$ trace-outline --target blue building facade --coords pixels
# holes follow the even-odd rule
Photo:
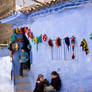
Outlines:
[[[78,1],[68,1],[64,3],[60,3],[53,6],[49,7],[46,8],[28,15],[24,15],[23,13],[18,13],[6,19],[1,20],[2,23],[6,23],[14,25],[13,26],[13,28],[19,27],[26,27],[30,28],[33,33],[35,37],[39,37],[42,34],[46,34],[48,38],[49,39],[47,40],[52,39],[53,43],[53,48],[50,48],[48,44],[48,42],[43,42],[38,44],[38,45],[33,43],[33,42],[29,37],[28,39],[32,47],[31,53],[32,53],[30,58],[32,59],[32,65],[31,69],[29,73],[29,81],[33,82],[32,83],[32,90],[34,89],[36,81],[38,74],[43,74],[45,78],[47,78],[50,82],[51,80],[51,72],[53,71],[57,71],[59,74],[62,81],[62,87],[60,92],[81,92],[79,91],[87,92],[91,92],[92,90],[92,86],[91,88],[92,82],[92,40],[89,39],[89,34],[92,33],[91,29],[92,21],[91,22],[92,16],[92,6],[90,2],[91,1],[80,0],[76,0]],[[76,58],[72,59],[72,48],[71,44],[68,51],[67,47],[65,44],[65,38],[68,37],[70,38],[70,42],[73,35],[75,38],[75,47],[74,51],[75,57]],[[89,50],[89,54],[87,56],[80,46],[80,44],[83,39],[85,39],[88,45]],[[58,48],[55,43],[57,37],[59,37],[62,39],[61,44],[62,45]],[[15,53],[15,61],[19,61],[17,59],[18,52],[16,55]]]

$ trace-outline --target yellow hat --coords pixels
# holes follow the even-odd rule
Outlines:
[[[19,29],[17,27],[16,29],[16,33],[18,34],[19,33]]]
[[[37,43],[37,39],[38,40],[36,36],[33,41],[35,43]]]

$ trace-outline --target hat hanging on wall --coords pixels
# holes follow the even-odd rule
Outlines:
[[[31,32],[29,32],[28,36],[32,39],[33,39],[33,33]]]
[[[40,37],[36,37],[38,38],[37,43],[41,43],[42,41],[42,35],[38,36]]]
[[[56,46],[59,47],[61,46],[61,40],[59,36],[57,39],[56,37]]]
[[[47,37],[48,38],[46,34],[45,33],[42,37],[43,42],[44,41],[47,41]]]
[[[28,29],[28,27],[24,27],[24,32],[27,33]]]
[[[71,40],[72,46],[72,59],[76,58],[75,57],[74,53],[75,41],[75,37],[73,35]]]
[[[65,39],[65,43],[69,51],[70,41],[69,37],[66,37]]]
[[[89,36],[89,37],[92,41],[92,32]]]
[[[48,41],[48,45],[52,48],[53,46],[53,42],[50,38]]]
[[[36,37],[33,39],[33,43],[36,44],[37,44],[36,48],[38,52],[38,38]]]
[[[16,28],[16,34],[19,34],[19,30],[20,29]]]
[[[21,26],[20,31],[20,33],[23,34],[23,28]]]
[[[33,40],[34,44],[37,43],[37,39],[38,40],[36,36]]]
[[[90,53],[89,52],[88,46],[85,39],[84,38],[81,42],[80,46],[82,47],[83,51],[85,51],[86,54]]]
[[[29,28],[27,32],[27,33],[29,37],[29,34],[31,31]]]
[[[12,42],[16,42],[17,40],[17,38],[13,33],[10,38],[11,43]]]

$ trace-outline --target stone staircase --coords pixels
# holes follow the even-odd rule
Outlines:
[[[19,75],[16,75],[15,78],[15,86],[16,92],[32,92],[31,87],[32,84],[31,83],[29,80],[30,80],[30,76],[28,75],[28,71],[26,69],[24,72],[24,77],[22,78],[21,79]]]

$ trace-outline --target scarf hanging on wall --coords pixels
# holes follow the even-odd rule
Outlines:
[[[69,51],[70,41],[69,37],[66,37],[65,39],[65,43]]]
[[[86,54],[90,53],[89,52],[88,46],[85,39],[84,38],[81,42],[80,46],[82,47],[83,51],[85,51]]]
[[[72,36],[72,41],[71,39],[72,47],[72,59],[76,58],[75,57],[74,51],[75,43],[75,37]]]

